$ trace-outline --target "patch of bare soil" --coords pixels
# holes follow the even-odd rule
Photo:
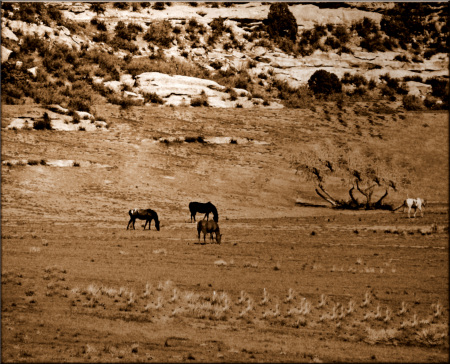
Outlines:
[[[8,130],[6,121],[2,120],[2,362],[254,362],[374,362],[443,362],[449,360],[448,233],[448,152],[448,124],[446,114],[409,114],[404,118],[378,120],[383,125],[373,126],[356,116],[347,123],[358,122],[363,136],[348,131],[336,121],[325,121],[308,110],[239,111],[235,110],[138,108],[126,113],[109,106],[102,111],[111,127],[106,131],[81,132]],[[407,143],[403,134],[407,125],[418,148],[415,156],[402,156],[417,160],[410,191],[431,200],[422,217],[408,219],[406,213],[381,211],[342,211],[296,204],[298,200],[321,204],[308,183],[302,184],[289,165],[289,157],[308,143],[317,143],[324,137],[354,139],[354,144],[364,141],[394,153]],[[218,209],[223,244],[199,243],[195,223],[190,223],[189,201],[213,202]],[[137,221],[135,230],[126,230],[129,208],[153,208],[160,216],[161,230],[142,231],[143,222]],[[198,138],[209,140],[233,136],[238,143],[164,142],[159,138]],[[79,167],[38,164],[6,164],[8,160],[80,161]],[[2,107],[2,118],[24,116],[15,107]],[[370,127],[384,139],[368,137]],[[404,198],[400,192],[389,197],[399,202]],[[257,140],[265,143],[239,143],[239,140]],[[29,112],[44,112],[37,107]]]

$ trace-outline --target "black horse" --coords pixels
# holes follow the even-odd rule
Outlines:
[[[194,202],[190,202],[189,204],[189,208],[191,215],[191,223],[193,218],[194,222],[197,211],[199,213],[204,213],[207,220],[209,220],[209,214],[212,213],[213,215],[213,220],[217,223],[219,218],[217,210],[215,206],[210,202],[204,203]]]
[[[130,219],[127,227],[127,231],[128,229],[131,223],[132,223],[133,229],[135,229],[135,220],[138,219],[142,220],[146,220],[144,227],[144,231],[148,222],[149,225],[149,231],[150,229],[151,221],[155,219],[155,226],[158,232],[160,229],[160,222],[158,218],[158,216],[156,212],[150,209],[132,209],[130,210],[129,211]]]

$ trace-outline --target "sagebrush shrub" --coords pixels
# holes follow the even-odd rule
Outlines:
[[[47,120],[43,118],[34,122],[33,127],[33,129],[38,130],[53,130],[50,120],[50,119]]]
[[[334,74],[323,70],[317,70],[311,77],[308,81],[308,85],[315,95],[329,95],[333,93],[341,92],[342,88],[342,84],[338,77]]]
[[[272,3],[269,9],[269,13],[267,19],[267,30],[271,38],[288,38],[295,42],[297,35],[297,23],[295,18],[291,11],[289,10],[289,6],[285,3]]]
[[[204,94],[200,95],[191,99],[191,106],[196,107],[205,106],[205,107],[209,106],[209,104],[207,96]]]
[[[173,28],[169,20],[162,20],[160,21],[156,21],[150,24],[148,29],[143,38],[145,41],[153,43],[164,48],[168,48],[171,44],[175,37],[174,38],[173,32]]]
[[[159,104],[164,104],[164,101],[158,94],[154,93],[144,93],[143,95],[144,99],[144,103],[148,103],[149,102]]]
[[[413,111],[422,110],[423,108],[423,104],[422,100],[418,97],[414,95],[405,95],[403,98],[402,102],[403,106],[406,110]]]

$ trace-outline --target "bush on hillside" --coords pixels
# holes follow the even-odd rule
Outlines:
[[[137,33],[138,34],[143,31],[143,27],[138,24],[130,23],[127,26],[123,21],[119,21],[115,29],[116,36],[123,39],[128,41],[135,40],[136,40]]]
[[[423,104],[422,100],[418,97],[414,95],[405,95],[403,98],[402,103],[404,108],[409,111],[415,111],[422,110],[423,108]]]
[[[410,43],[415,36],[423,35],[425,32],[425,28],[427,23],[426,18],[426,13],[425,11],[428,6],[427,4],[418,3],[414,3],[396,3],[393,8],[388,10],[384,15],[380,23],[381,28],[387,36],[398,39],[406,43]]]
[[[348,72],[345,72],[341,80],[342,83],[345,84],[352,84],[358,87],[367,85],[368,83],[367,79],[363,76],[358,74],[353,74],[353,75]]]
[[[428,84],[432,86],[432,96],[437,97],[443,100],[448,99],[449,95],[449,81],[445,79],[441,78],[434,77],[426,80],[426,84]]]
[[[192,98],[191,101],[191,106],[196,107],[205,106],[205,107],[209,106],[208,97],[207,97],[205,92],[203,90],[202,92],[200,95],[200,96]]]
[[[90,4],[89,10],[98,14],[100,13],[104,13],[106,9],[106,5],[105,3],[95,2]]]
[[[114,2],[113,5],[113,7],[121,10],[128,10],[130,6],[130,3],[126,2]]]
[[[341,43],[345,44],[346,43],[350,40],[350,35],[346,27],[342,25],[337,25],[332,32],[332,35],[337,38],[340,42]]]
[[[164,10],[165,8],[165,3],[163,2],[155,2],[152,7],[155,10]]]
[[[308,85],[312,92],[316,95],[329,95],[334,93],[338,93],[342,91],[342,84],[338,77],[334,74],[323,70],[317,70],[311,77],[308,81]]]
[[[365,17],[362,20],[358,21],[352,23],[351,28],[352,31],[356,31],[359,36],[363,38],[367,38],[374,35],[378,33],[380,29],[376,22],[369,18]]]
[[[297,35],[297,31],[298,29],[296,20],[286,3],[273,3],[270,5],[268,17],[266,20],[267,30],[271,38],[288,38],[295,42]]]
[[[143,93],[144,101],[144,103],[148,103],[149,102],[157,104],[164,104],[164,101],[158,94],[154,93]]]
[[[45,112],[42,119],[35,121],[33,125],[33,129],[38,130],[53,130],[51,123],[50,118],[47,112]]]
[[[156,21],[150,24],[148,29],[143,38],[146,42],[153,43],[161,47],[166,48],[170,47],[172,42],[175,38],[173,34],[173,29],[170,21],[166,20],[162,20],[160,21]]]

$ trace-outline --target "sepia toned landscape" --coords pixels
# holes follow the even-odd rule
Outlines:
[[[344,66],[330,48],[326,58],[333,61],[342,89],[326,93],[320,86],[337,84],[332,76],[334,68],[311,65],[325,58],[325,49],[301,57],[296,46],[290,52],[280,50],[279,38],[263,56],[252,54],[259,39],[249,40],[237,31],[245,47],[239,51],[254,60],[254,66],[236,67],[236,50],[219,37],[214,49],[208,49],[207,35],[202,47],[183,46],[191,54],[186,58],[198,65],[220,50],[220,62],[233,71],[212,71],[209,79],[181,73],[193,68],[170,57],[181,41],[179,38],[162,59],[131,52],[126,65],[121,63],[120,51],[104,53],[116,59],[118,78],[87,60],[53,67],[36,42],[6,39],[2,28],[2,45],[15,50],[5,62],[2,57],[2,105],[1,105],[2,193],[1,196],[2,296],[1,297],[1,362],[447,362],[449,359],[448,108],[448,55],[439,54],[406,67],[386,61],[395,55],[383,51],[374,52],[382,68],[367,69],[367,60],[357,66]],[[117,19],[147,19],[142,34],[156,19],[170,19],[174,26],[184,11],[186,29],[190,18],[207,23],[227,15],[232,29],[249,25],[233,17],[240,12],[257,23],[268,17],[270,3],[213,5],[211,3],[166,3],[163,10],[156,5],[122,9],[109,4],[99,19],[109,20],[108,38],[114,33]],[[364,18],[363,10],[381,25],[384,7],[331,9],[288,4],[299,26],[298,38],[315,24],[339,23],[330,16],[341,12],[350,24]],[[190,201],[211,202],[217,207],[222,238],[220,244],[197,235],[197,222],[205,215],[198,213],[191,223]],[[64,19],[94,27],[88,2],[61,9]],[[151,209],[158,213],[160,230],[137,219],[135,229],[127,229],[130,209]],[[15,18],[20,8],[2,11],[2,23],[13,32],[35,26]],[[426,200],[422,211],[409,212],[400,206],[407,197]],[[138,67],[151,67],[132,76],[127,71],[133,56],[150,62]],[[28,79],[30,66],[45,69],[45,76]],[[325,70],[316,86],[308,81],[317,70]],[[116,86],[116,91],[102,91],[92,81],[96,76],[105,88]],[[352,43],[353,56],[371,53]],[[71,39],[97,34],[72,30]],[[161,70],[179,64],[169,80]],[[33,52],[18,53],[26,44],[37,44]],[[193,57],[203,47],[208,51],[201,62]],[[77,59],[86,60],[81,49],[72,50]],[[373,90],[358,77],[375,80]],[[240,84],[244,68],[250,77]],[[423,83],[404,77],[421,76]],[[278,83],[276,76],[284,75],[285,83]]]

